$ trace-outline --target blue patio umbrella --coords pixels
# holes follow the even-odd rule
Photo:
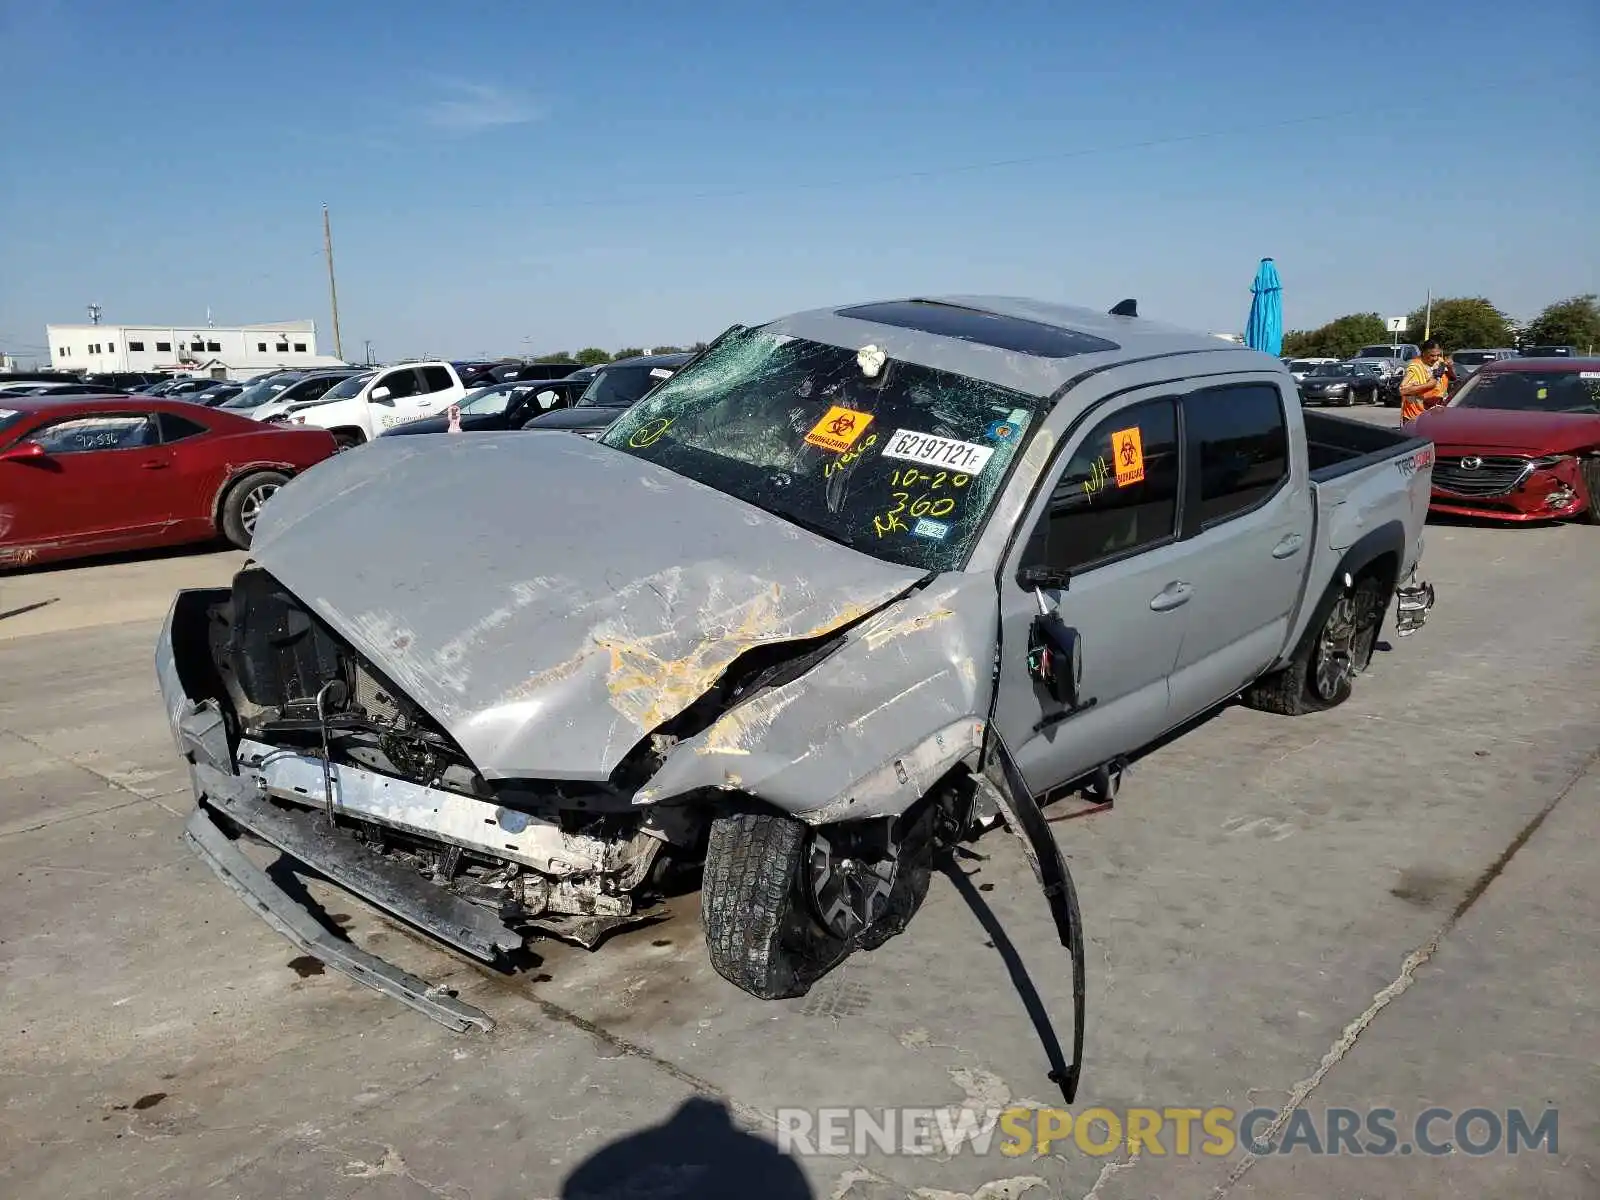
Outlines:
[[[1272,258],[1263,258],[1252,285],[1253,297],[1246,328],[1245,341],[1248,346],[1274,356],[1281,355],[1283,326],[1281,282]]]

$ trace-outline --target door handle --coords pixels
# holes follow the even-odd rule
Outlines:
[[[1168,585],[1150,601],[1149,607],[1154,611],[1163,612],[1172,610],[1188,602],[1194,593],[1193,585],[1184,581],[1174,581]]]
[[[1300,534],[1289,534],[1280,540],[1274,548],[1272,552],[1274,558],[1281,559],[1287,558],[1298,552],[1304,544],[1304,537]]]
[[[143,469],[152,470],[166,469],[169,464],[163,460],[158,459],[154,460],[148,460],[140,464]]]

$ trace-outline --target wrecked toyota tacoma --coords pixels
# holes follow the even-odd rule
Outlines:
[[[1230,697],[1290,715],[1340,704],[1369,660],[1390,606],[1404,635],[1425,619],[1433,590],[1413,581],[1431,484],[1428,442],[1300,409],[1293,379],[1277,359],[1137,318],[1128,302],[1107,313],[1015,300],[959,298],[876,303],[804,313],[727,333],[593,441],[537,432],[436,439],[381,439],[285,487],[262,513],[250,561],[229,588],[180,592],[161,636],[156,661],[174,735],[198,793],[189,841],[276,927],[365,981],[465,1025],[477,1010],[439,1010],[424,984],[318,932],[231,843],[241,835],[269,845],[467,954],[494,963],[541,933],[592,945],[609,929],[651,918],[679,869],[700,874],[706,947],[716,971],[757,998],[797,996],[854,950],[873,948],[903,929],[924,898],[936,852],[1000,821],[1024,837],[1068,942],[1070,883],[1037,805],[1075,784],[1104,799],[1131,754]]]

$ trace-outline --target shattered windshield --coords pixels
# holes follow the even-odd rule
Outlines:
[[[1039,414],[1040,400],[989,383],[882,357],[874,348],[846,349],[752,329],[731,336],[694,365],[661,385],[611,425],[598,441],[701,482],[826,537],[888,561],[930,571],[959,567],[982,526],[1000,482]]]

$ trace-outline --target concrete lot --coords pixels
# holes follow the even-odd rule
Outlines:
[[[557,1197],[990,1200],[1019,1197],[1591,1197],[1600,1193],[1600,901],[1593,848],[1600,842],[1600,529],[1432,525],[1424,564],[1441,600],[1426,630],[1380,654],[1347,706],[1297,721],[1230,709],[1139,763],[1113,810],[1055,826],[1070,857],[1090,935],[1087,1067],[1077,1106],[1265,1109],[1394,1108],[1402,1139],[1427,1107],[1560,1110],[1557,1153],[1383,1157],[1231,1156],[1087,1155],[1064,1143],[1051,1157],[820,1155],[789,1162],[744,1129],[769,1129],[779,1107],[1048,1103],[1055,1094],[1022,999],[999,954],[1011,944],[1065,1038],[1070,1028],[1070,978],[1030,872],[1006,835],[987,837],[970,886],[939,879],[909,933],[848,963],[800,1001],[760,1004],[729,987],[706,966],[694,895],[666,923],[618,937],[594,954],[547,943],[520,976],[492,978],[332,891],[312,890],[353,939],[490,1011],[500,1023],[491,1035],[457,1036],[305,959],[247,911],[177,841],[190,798],[156,695],[149,650],[174,588],[226,580],[243,556],[197,552],[0,577],[0,1194],[18,1197]]]

